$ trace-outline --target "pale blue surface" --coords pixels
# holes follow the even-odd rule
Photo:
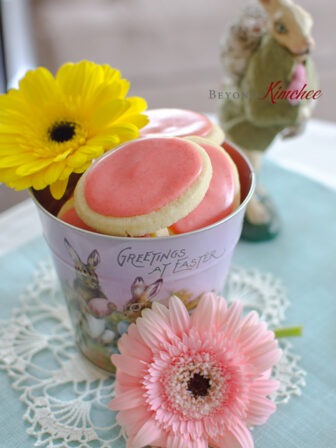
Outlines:
[[[301,366],[307,371],[307,384],[301,397],[292,399],[289,404],[279,407],[278,411],[265,426],[253,430],[256,448],[336,448],[336,192],[268,163],[263,172],[263,182],[268,186],[282,216],[283,229],[276,241],[264,243],[240,243],[234,260],[236,264],[271,272],[284,282],[291,305],[286,313],[288,325],[303,324],[304,333],[302,338],[293,340],[295,352],[302,356]]]
[[[264,243],[239,243],[234,259],[234,263],[247,268],[254,267],[261,271],[270,272],[283,281],[292,305],[286,312],[288,325],[304,324],[304,334],[302,338],[293,340],[294,351],[302,356],[301,366],[307,371],[307,383],[302,396],[292,398],[289,404],[279,406],[277,413],[273,415],[267,424],[253,431],[256,448],[336,448],[336,218],[336,193],[316,183],[267,162],[263,171],[263,179],[279,209],[284,223],[282,233],[275,241]],[[19,296],[29,282],[38,262],[49,258],[49,252],[42,238],[39,238],[0,259],[1,285],[1,300],[0,319],[7,319],[13,307],[17,305]],[[0,370],[0,448],[29,448],[34,446],[35,439],[26,434],[26,425],[22,419],[25,409],[16,392],[11,389],[9,377]]]

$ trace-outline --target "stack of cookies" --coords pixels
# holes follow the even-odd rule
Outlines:
[[[231,214],[240,205],[240,186],[237,168],[230,157],[220,144],[224,141],[224,134],[206,117],[193,112],[176,109],[160,109],[147,112],[151,121],[142,131],[142,137],[124,144],[118,148],[105,154],[93,164],[80,179],[75,189],[74,196],[63,206],[58,214],[58,218],[67,223],[82,229],[115,236],[148,237],[167,236],[195,231],[216,223]]]

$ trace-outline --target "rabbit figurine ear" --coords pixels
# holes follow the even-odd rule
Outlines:
[[[66,238],[64,238],[64,243],[67,249],[70,256],[75,264],[77,264],[81,261],[80,258],[75,250]]]
[[[293,0],[259,0],[259,3],[266,9],[273,9],[278,6],[284,4],[288,6],[289,6],[294,3],[291,1]]]
[[[270,7],[275,4],[274,0],[259,0],[259,3],[266,9]]]
[[[88,266],[93,267],[93,268],[97,266],[100,262],[100,256],[98,251],[97,250],[93,250],[88,257],[87,262]]]

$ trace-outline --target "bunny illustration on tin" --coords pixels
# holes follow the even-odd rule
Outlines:
[[[99,280],[95,269],[100,262],[100,257],[97,250],[93,250],[88,256],[86,262],[83,262],[76,251],[65,237],[64,242],[68,252],[74,264],[76,276],[72,286],[79,304],[80,317],[82,321],[82,330],[90,337],[104,344],[108,344],[112,342],[115,336],[114,331],[108,327],[106,318],[112,314],[117,308],[115,304],[107,298],[100,286]]]
[[[147,285],[142,277],[136,277],[131,286],[131,298],[124,306],[123,310],[125,314],[129,320],[134,320],[141,315],[141,311],[146,308],[150,308],[152,304],[152,300],[158,293],[163,283],[163,279],[161,278],[152,283]]]

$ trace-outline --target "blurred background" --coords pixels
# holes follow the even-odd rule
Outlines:
[[[40,65],[47,67],[54,73],[65,62],[85,59],[108,64],[119,69],[125,78],[131,81],[131,94],[146,97],[149,108],[164,107],[180,107],[208,113],[217,113],[218,101],[209,98],[209,90],[220,88],[221,72],[219,42],[231,21],[241,10],[247,0],[32,0],[0,0],[1,11],[1,73],[0,86],[3,91],[16,85],[27,69]],[[314,17],[314,38],[316,43],[314,58],[319,76],[320,87],[323,93],[314,112],[314,118],[335,122],[334,106],[336,97],[336,65],[335,24],[336,4],[331,0],[298,0],[299,4],[309,11]],[[26,192],[21,193],[9,191],[3,185],[0,189],[0,211],[27,196]]]

